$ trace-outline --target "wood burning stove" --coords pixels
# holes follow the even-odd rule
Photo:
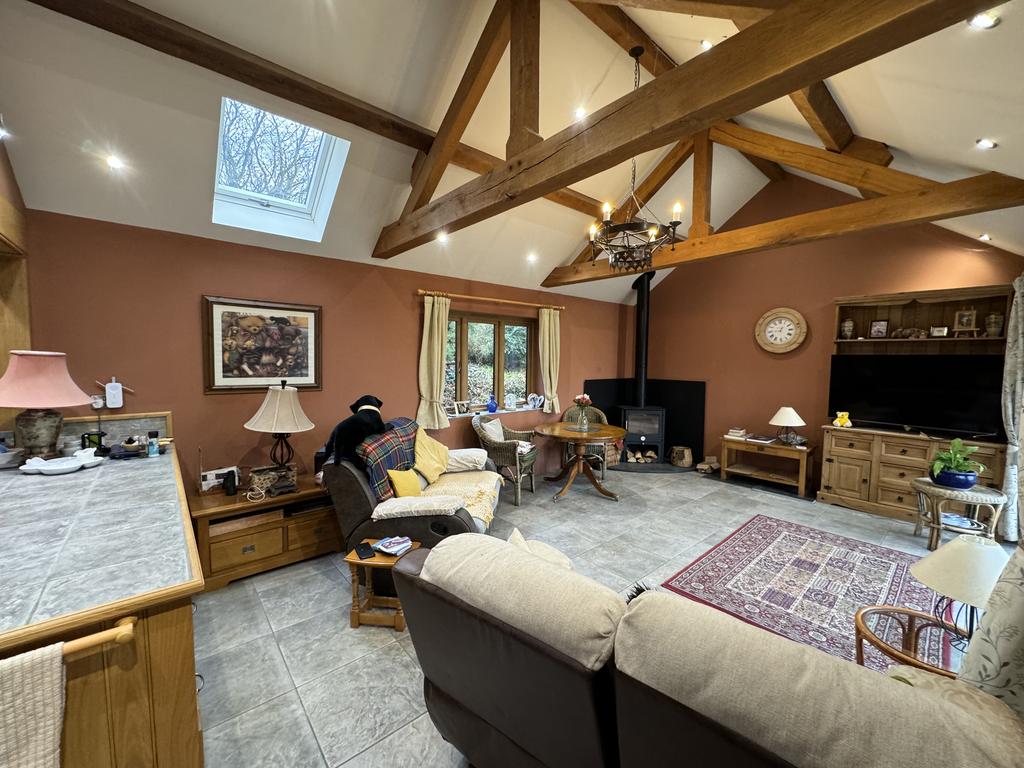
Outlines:
[[[625,448],[634,451],[640,450],[644,453],[652,449],[657,455],[657,462],[665,461],[665,409],[657,406],[619,406],[618,411],[619,423],[625,428],[626,434],[623,440]]]

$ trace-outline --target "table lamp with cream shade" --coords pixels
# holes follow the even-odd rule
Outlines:
[[[975,535],[961,534],[910,566],[910,572],[915,578],[941,596],[936,602],[934,610],[936,617],[942,619],[953,600],[968,607],[967,633],[969,638],[977,624],[978,610],[984,608],[995,585],[1009,560],[1009,554],[993,539]]]
[[[770,425],[780,427],[778,435],[779,440],[790,445],[801,445],[806,442],[806,439],[798,435],[793,429],[795,427],[805,426],[805,422],[793,408],[788,406],[784,406],[779,408],[769,422]]]
[[[90,404],[93,399],[77,386],[69,375],[65,353],[23,350],[11,350],[6,372],[0,380],[0,407],[25,408],[15,418],[15,442],[23,451],[23,458],[57,456],[57,444],[63,423],[63,415],[54,409]]]
[[[299,402],[297,388],[286,386],[286,380],[282,380],[280,386],[269,387],[264,401],[254,416],[243,427],[252,431],[272,434],[275,442],[270,453],[271,459],[277,467],[283,467],[289,464],[294,456],[294,450],[287,439],[291,434],[312,430],[315,425],[308,419]]]

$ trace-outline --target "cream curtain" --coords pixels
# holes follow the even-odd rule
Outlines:
[[[539,310],[539,348],[541,372],[545,401],[543,407],[545,413],[561,412],[557,391],[559,372],[560,348],[560,311],[555,309],[543,308]]]
[[[450,298],[426,295],[424,299],[424,314],[418,377],[420,397],[416,421],[426,429],[439,429],[448,427],[450,423],[443,406],[443,395],[448,321],[450,305]]]
[[[1015,292],[1006,331],[1007,339],[1003,380],[1003,418],[1007,441],[1006,460],[1003,489],[1008,499],[998,526],[998,534],[1008,541],[1017,541],[1021,538],[1019,507],[1020,503],[1019,475],[1021,418],[1024,407],[1024,314],[1021,310],[1021,293],[1024,289],[1024,274],[1014,280],[1013,287]]]

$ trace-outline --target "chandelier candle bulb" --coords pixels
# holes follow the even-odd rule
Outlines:
[[[612,208],[611,204],[606,202],[602,207],[602,212],[604,219],[606,222],[611,220]]]
[[[677,223],[681,221],[683,210],[683,206],[681,202],[677,202],[673,205],[672,212],[672,217],[673,223]]]
[[[589,239],[592,244],[597,237],[598,228],[596,224],[592,224],[589,229]]]

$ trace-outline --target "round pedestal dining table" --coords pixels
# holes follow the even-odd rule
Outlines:
[[[534,429],[536,434],[573,446],[574,451],[558,475],[544,478],[549,481],[559,481],[565,479],[564,485],[553,497],[555,502],[565,496],[579,475],[585,475],[597,491],[608,498],[618,501],[618,495],[605,487],[599,481],[586,457],[588,446],[599,444],[603,449],[610,442],[621,439],[625,436],[625,429],[616,426],[600,424],[592,424],[584,432],[575,423],[567,422],[540,425]]]

